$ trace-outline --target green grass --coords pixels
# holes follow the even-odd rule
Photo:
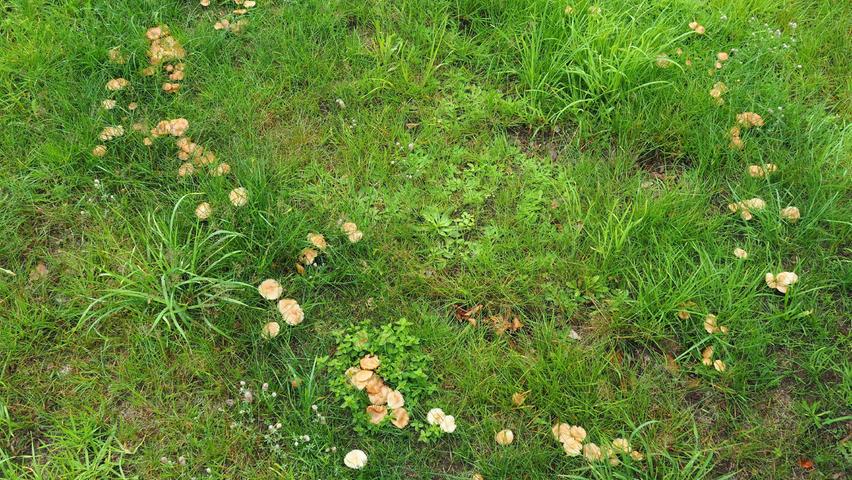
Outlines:
[[[800,0],[620,0],[560,3],[544,0],[259,1],[240,35],[212,28],[234,3],[218,0],[205,10],[193,0],[13,0],[0,7],[0,229],[0,478],[472,478],[597,478],[602,479],[845,478],[852,464],[852,365],[849,360],[852,271],[850,7],[847,3]],[[362,323],[380,326],[408,318],[436,390],[410,414],[421,421],[433,406],[455,415],[459,429],[424,445],[412,429],[366,428],[332,393],[333,371],[321,360],[336,353],[335,331]],[[232,166],[231,175],[179,178],[173,138],[146,147],[132,123],[186,117],[191,137]],[[582,425],[598,445],[625,436],[647,459],[614,466],[566,456],[549,431],[556,420]],[[185,81],[173,96],[161,90],[162,77],[143,77],[147,28],[166,24],[187,50]],[[281,316],[254,288],[271,276],[303,307],[306,321],[270,340],[260,338],[261,326]],[[331,244],[319,267],[299,276],[293,267],[310,231],[323,233]],[[758,112],[766,125],[743,132],[743,150],[729,148],[729,130],[742,111]],[[127,132],[100,159],[90,153],[103,126],[121,124]],[[768,203],[749,223],[728,212],[726,204],[758,196]],[[785,296],[766,288],[764,273],[792,270],[801,278]],[[524,328],[498,335],[487,323],[491,315],[517,315]],[[344,468],[343,455],[354,447],[366,451],[370,462],[361,472]],[[722,373],[701,364],[701,351],[710,344],[729,367]],[[351,245],[338,226],[341,220],[356,221],[365,239]],[[457,307],[483,306],[476,327],[456,318]],[[238,184],[250,193],[246,207],[231,207],[227,193]],[[747,166],[772,162],[780,171],[766,178],[751,178]],[[712,312],[731,333],[707,335],[702,320]],[[131,81],[130,89],[112,94],[103,85],[119,75]],[[198,222],[192,212],[201,200],[214,206],[209,222]],[[504,427],[515,431],[515,443],[501,448],[493,435]],[[801,210],[799,223],[784,222],[777,212],[792,204]],[[730,88],[718,106],[708,92],[720,80]],[[256,394],[252,404],[239,402],[241,380]],[[112,47],[122,47],[127,64],[109,63]],[[715,69],[716,52],[734,50],[722,69]],[[114,111],[99,108],[105,97],[119,101]],[[40,261],[48,268],[46,277],[30,276]],[[704,36],[688,29],[694,19],[707,28]],[[529,392],[523,406],[511,403],[516,392]],[[735,246],[749,251],[746,261],[733,257]],[[661,54],[672,61],[667,69],[656,65]],[[689,320],[677,317],[688,301]]]

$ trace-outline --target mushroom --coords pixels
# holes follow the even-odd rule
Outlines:
[[[502,446],[506,446],[512,443],[514,439],[514,435],[512,431],[508,429],[505,429],[500,431],[495,434],[495,442]]]
[[[360,360],[359,364],[362,369],[367,370],[375,370],[379,367],[380,363],[378,356],[372,355],[366,355]]]
[[[718,359],[713,362],[714,367],[717,371],[721,372],[723,372],[727,369],[726,365],[723,360],[719,359]]]
[[[383,380],[377,375],[373,375],[367,383],[365,388],[368,394],[377,394],[381,393],[383,387],[386,387]]]
[[[573,437],[569,437],[564,441],[562,442],[563,448],[566,454],[571,457],[580,455],[582,451],[582,444]]]
[[[370,393],[368,390],[368,398],[371,404],[376,405],[383,405],[387,403],[387,399],[388,395],[391,391],[390,388],[383,384],[377,393]]]
[[[800,218],[800,212],[798,208],[794,206],[789,206],[781,210],[780,214],[782,218],[792,223],[796,223]]]
[[[278,301],[278,309],[285,322],[289,325],[294,326],[300,324],[304,319],[304,313],[295,299],[283,299]]]
[[[401,429],[408,425],[410,419],[409,414],[405,408],[394,409],[391,413],[391,423],[396,427]]]
[[[366,408],[366,412],[369,417],[370,423],[374,424],[378,424],[384,419],[387,414],[387,409],[385,406],[377,405],[370,405]]]
[[[765,276],[765,281],[768,286],[777,290],[782,293],[786,293],[789,287],[798,281],[798,275],[792,272],[781,272],[776,275],[768,272]]]
[[[586,459],[591,462],[597,462],[602,460],[603,456],[600,448],[594,443],[589,443],[583,446],[583,454]]]
[[[453,433],[456,429],[456,424],[454,416],[450,415],[445,415],[439,425],[441,430],[446,433]]]
[[[568,423],[557,423],[551,428],[554,438],[558,441],[563,442],[567,438],[571,437],[570,431],[571,427]]]
[[[569,430],[569,435],[578,442],[582,443],[585,438],[586,438],[587,434],[586,430],[580,426],[571,426]]]
[[[625,453],[629,453],[631,450],[629,443],[626,439],[622,438],[617,438],[611,443],[614,449],[619,452]]]
[[[738,248],[735,248],[733,254],[734,252],[735,257],[739,258],[740,259],[747,259],[748,255],[747,251],[741,248],[737,247]]]
[[[712,345],[705,348],[702,352],[702,363],[707,366],[712,365],[712,358],[714,353],[714,349]]]
[[[195,215],[199,220],[204,221],[208,219],[212,212],[212,208],[208,202],[204,202],[199,204],[195,210]]]
[[[438,408],[432,408],[427,414],[427,422],[431,425],[438,425],[443,419],[445,415],[442,409]]]
[[[97,145],[97,146],[93,148],[92,153],[93,156],[98,157],[102,157],[107,153],[107,149],[105,145]]]
[[[276,322],[267,322],[262,329],[262,336],[268,339],[276,337],[280,331],[280,325]]]
[[[270,278],[263,281],[258,287],[259,292],[262,297],[268,300],[276,300],[283,294],[283,289],[281,285],[275,280]]]
[[[314,264],[315,260],[318,255],[317,251],[311,248],[304,248],[299,255],[299,263],[305,266]]]
[[[229,194],[229,198],[232,204],[237,207],[241,207],[247,204],[247,190],[243,187],[239,187],[232,190]]]
[[[366,453],[361,450],[355,449],[347,453],[344,458],[344,463],[348,468],[353,469],[362,469],[367,463],[367,457]]]
[[[387,403],[390,408],[399,408],[403,407],[404,403],[404,399],[402,394],[397,390],[393,390],[388,394],[387,399]]]
[[[359,390],[364,390],[364,389],[373,376],[373,372],[366,370],[360,370],[352,375],[351,379],[351,383]]]
[[[214,176],[221,176],[226,175],[231,172],[231,168],[229,164],[223,162],[216,166],[216,168],[210,173]]]
[[[644,455],[640,452],[636,450],[634,450],[630,452],[630,457],[635,461],[641,461],[644,459]]]
[[[325,250],[327,247],[327,243],[323,235],[318,233],[309,233],[307,236],[307,240],[316,247],[321,250]]]
[[[180,165],[178,172],[178,176],[181,177],[189,176],[193,174],[195,170],[194,165],[189,162],[185,162]]]

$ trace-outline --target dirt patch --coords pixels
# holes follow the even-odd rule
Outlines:
[[[638,156],[636,160],[637,167],[651,175],[654,178],[660,180],[669,180],[678,178],[684,171],[692,166],[692,162],[688,157],[684,157],[672,152],[667,152],[658,148],[652,148],[645,151]]]
[[[535,156],[537,157],[546,156],[555,161],[561,153],[565,151],[573,138],[573,134],[566,132],[559,127],[550,128],[538,127],[534,127],[531,125],[516,125],[507,129],[507,133],[512,141],[522,152],[531,157]]]

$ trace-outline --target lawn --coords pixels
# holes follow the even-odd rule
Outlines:
[[[788,0],[397,0],[112,0],[7,0],[0,8],[0,378],[0,477],[12,479],[190,478],[377,479],[848,479],[852,470],[852,172],[852,3],[840,1]]]

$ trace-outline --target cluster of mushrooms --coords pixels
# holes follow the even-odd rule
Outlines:
[[[379,357],[375,355],[365,355],[359,362],[358,366],[350,367],[345,373],[351,385],[360,391],[365,391],[371,404],[365,408],[371,424],[378,425],[388,416],[394,426],[401,429],[406,427],[409,423],[410,419],[408,411],[404,408],[405,400],[402,393],[388,386],[379,374],[378,370],[382,364]]]
[[[283,293],[283,289],[279,282],[273,279],[265,279],[258,287],[259,294],[265,299],[274,301],[278,299],[277,306],[278,310],[284,322],[292,327],[301,324],[304,319],[304,313],[301,307],[296,300],[288,298],[280,299]],[[278,335],[280,331],[280,326],[278,322],[273,321],[267,323],[262,327],[261,334],[263,338],[270,339]]]
[[[214,30],[228,30],[233,33],[241,33],[248,24],[248,20],[244,16],[248,13],[249,9],[256,6],[256,0],[234,0],[234,2],[239,8],[234,9],[230,15],[224,16],[214,24]],[[210,0],[200,0],[201,7],[208,7],[210,4]]]
[[[553,437],[562,444],[563,449],[568,456],[578,456],[582,454],[589,462],[597,462],[606,460],[613,466],[620,464],[618,454],[629,455],[634,461],[640,461],[644,459],[644,455],[639,451],[632,449],[628,441],[623,438],[618,438],[612,441],[611,445],[599,446],[591,442],[584,443],[587,436],[586,430],[582,427],[565,423],[557,423],[552,428]]]
[[[744,112],[736,115],[736,124],[729,131],[731,139],[730,144],[732,149],[741,150],[744,146],[741,136],[742,131],[750,129],[752,127],[761,127],[764,125],[764,121],[759,114],[752,112]]]
[[[149,43],[148,56],[150,65],[143,70],[142,74],[146,76],[153,76],[161,65],[167,76],[162,86],[162,90],[167,93],[175,93],[180,89],[181,83],[185,76],[185,65],[182,61],[186,55],[186,51],[175,37],[171,35],[167,26],[150,27],[146,32],[146,38]]]

